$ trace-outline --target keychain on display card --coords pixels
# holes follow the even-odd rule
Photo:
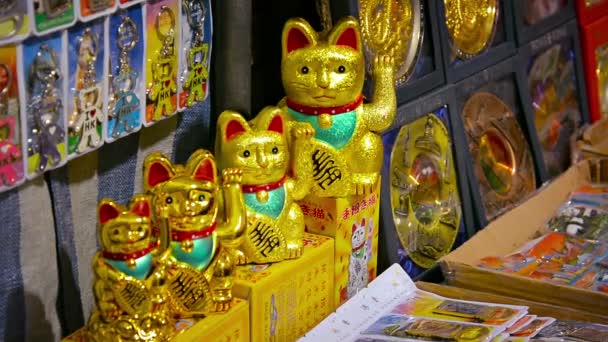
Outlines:
[[[26,38],[30,33],[30,27],[28,11],[28,7],[30,2],[17,0],[0,0],[0,44],[4,44],[21,41]]]
[[[104,30],[103,19],[95,22],[77,25],[68,31],[69,51],[68,57],[69,66],[68,129],[68,151],[70,158],[87,152],[99,147],[103,143],[102,134],[103,121],[105,117],[103,104],[104,100],[103,84],[102,80],[104,52],[103,48],[104,36]]]
[[[178,8],[178,0],[165,0],[167,1],[149,2],[146,8],[147,30],[152,33],[148,35],[147,42],[146,72],[147,92],[146,111],[144,125],[150,125],[174,114],[177,110],[177,52],[175,46],[176,30],[179,26],[179,19],[176,15]]]
[[[209,53],[210,44],[205,41],[205,27],[207,24],[207,16],[209,8],[205,0],[182,0],[181,10],[183,21],[181,38],[180,61],[179,98],[179,108],[182,109],[193,106],[196,103],[204,101],[208,93]]]
[[[30,19],[31,17],[34,23],[33,27],[35,34],[40,36],[72,26],[76,21],[76,8],[74,0],[33,0],[33,5],[29,7]]]
[[[0,46],[0,191],[14,187],[22,182],[24,174],[24,169],[20,125],[19,92],[17,78],[17,49],[15,45]]]
[[[22,134],[27,142],[27,179],[32,179],[48,170],[56,168],[64,164],[66,160],[66,124],[64,90],[64,84],[65,66],[62,62],[64,56],[65,36],[58,33],[42,38],[34,38],[25,42],[19,50],[19,57],[22,68],[19,72],[21,76],[19,82],[25,98],[22,104]]]
[[[135,6],[117,13],[110,18],[109,23],[109,54],[109,66],[111,73],[108,88],[109,99],[107,117],[106,141],[109,142],[141,129],[141,116],[144,111],[144,95],[143,82],[141,78],[143,74],[143,44],[142,19],[142,6]]]
[[[144,2],[144,0],[119,0],[118,6],[121,8],[127,8],[134,5]]]
[[[79,19],[84,22],[93,20],[106,15],[114,12],[117,6],[118,0],[79,0]]]

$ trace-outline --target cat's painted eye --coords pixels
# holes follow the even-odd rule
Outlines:
[[[138,226],[137,231],[141,233],[142,231],[143,233],[143,227],[142,226]]]
[[[340,73],[344,73],[346,70],[347,69],[343,66],[341,64],[338,68],[338,72]]]
[[[273,147],[272,152],[273,154],[277,154],[279,151],[277,147]]]
[[[171,204],[173,201],[172,197],[167,197],[165,200],[165,201],[167,204]]]
[[[246,150],[243,152],[243,156],[247,158],[248,157],[250,156],[250,151],[248,150]]]
[[[301,72],[304,74],[307,74],[309,71],[308,67],[304,66],[301,68]]]
[[[119,235],[120,231],[118,229],[114,229],[112,232],[112,234],[116,236]]]
[[[198,200],[202,202],[203,201],[205,201],[205,196],[203,195],[199,195]]]

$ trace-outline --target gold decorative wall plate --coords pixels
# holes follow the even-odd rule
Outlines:
[[[481,53],[491,45],[496,29],[499,13],[499,0],[444,0],[445,10],[446,24],[451,39],[452,47],[457,56],[462,59],[469,59]]]
[[[393,57],[395,62],[395,81],[396,85],[404,83],[410,78],[414,70],[423,39],[422,8],[419,0],[359,0],[359,13],[361,30],[368,69],[375,57],[385,55]]]
[[[599,94],[600,113],[604,118],[608,113],[608,44],[604,44],[596,48],[595,52],[596,56],[597,69],[596,70],[598,81],[597,85]]]
[[[448,130],[438,117],[433,114],[427,115],[401,128],[391,153],[390,172],[390,199],[395,227],[402,246],[414,263],[424,268],[431,268],[438,259],[450,252],[457,236],[461,217],[460,200],[452,156],[452,152]]]
[[[474,171],[479,181],[481,198],[485,209],[486,219],[491,220],[502,212],[517,204],[523,197],[535,190],[536,184],[533,160],[525,137],[514,114],[509,107],[493,94],[485,92],[479,92],[472,95],[465,104],[462,113],[463,120],[469,147],[474,165]]]

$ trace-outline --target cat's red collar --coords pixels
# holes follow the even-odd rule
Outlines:
[[[134,260],[139,258],[149,253],[155,247],[153,243],[150,243],[147,247],[141,250],[135,252],[129,253],[114,253],[106,251],[101,252],[104,258],[116,261],[121,261]]]
[[[352,249],[352,252],[357,252],[362,249],[365,245],[365,243],[363,243],[358,246]]]
[[[363,96],[361,95],[353,102],[342,106],[334,107],[318,107],[310,106],[299,104],[288,98],[287,99],[287,106],[291,109],[300,113],[308,115],[320,115],[325,114],[334,115],[352,111],[361,105],[363,101]]]
[[[207,237],[211,235],[215,231],[216,227],[216,223],[209,226],[199,230],[193,231],[189,231],[171,230],[171,240],[173,241],[180,242],[188,240],[194,240]]]
[[[256,193],[262,191],[270,191],[276,189],[280,187],[284,184],[286,180],[286,175],[279,180],[279,181],[271,183],[256,185],[243,185],[241,186],[242,192],[247,193]]]

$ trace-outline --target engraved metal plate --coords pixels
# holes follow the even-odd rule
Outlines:
[[[451,40],[453,50],[460,59],[469,59],[483,52],[491,45],[496,29],[499,13],[499,7],[498,0],[444,0],[446,23]]]
[[[410,78],[415,68],[423,40],[422,8],[419,0],[359,0],[359,13],[362,35],[368,68],[368,72],[374,58],[379,55],[388,55],[393,57],[395,61],[395,79],[396,85],[404,83]]]
[[[403,247],[414,262],[424,268],[431,268],[438,259],[450,252],[457,236],[461,215],[460,202],[448,130],[438,117],[433,114],[427,115],[401,128],[391,153],[390,172],[390,194],[393,217],[398,236]]]
[[[493,94],[485,92],[479,92],[472,95],[465,104],[462,113],[468,143],[474,165],[474,172],[479,182],[481,198],[484,206],[487,220],[491,220],[503,212],[518,204],[519,201],[536,188],[536,183],[534,167],[532,156],[525,137],[514,114],[509,107]]]

